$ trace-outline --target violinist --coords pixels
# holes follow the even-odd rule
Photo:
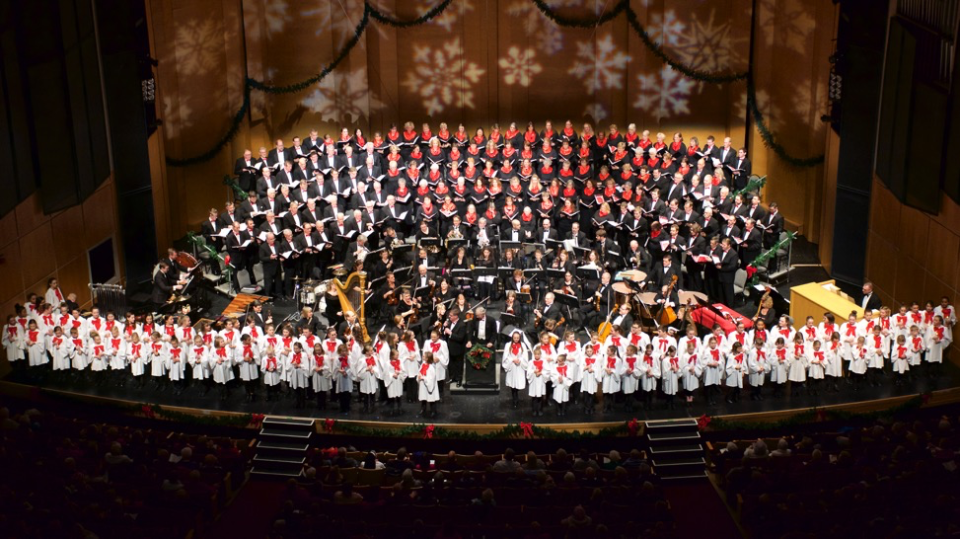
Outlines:
[[[396,283],[395,274],[389,270],[386,274],[384,283],[377,293],[381,300],[381,311],[383,316],[387,317],[394,312],[399,300],[400,290]]]
[[[394,309],[394,314],[403,318],[407,328],[418,321],[419,317],[419,311],[421,306],[420,301],[416,298],[411,296],[410,291],[408,287],[403,287],[400,291],[400,297],[398,302]]]
[[[573,271],[567,270],[562,280],[557,283],[557,290],[566,295],[570,295],[579,298],[581,293],[581,287],[576,281],[572,272]]]

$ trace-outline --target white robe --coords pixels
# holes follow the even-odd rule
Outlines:
[[[440,400],[438,385],[437,386],[436,370],[432,364],[423,364],[427,367],[424,375],[420,376],[420,372],[424,371],[422,368],[418,373],[419,386],[418,393],[418,400],[422,402],[436,402]]]
[[[943,332],[938,332],[936,327],[931,326],[928,328],[926,341],[928,345],[928,351],[926,355],[926,361],[929,363],[939,363],[943,362],[943,352],[949,347],[952,342],[952,330],[946,326],[941,326]],[[940,336],[942,333],[942,339]]]
[[[192,345],[187,351],[187,359],[193,380],[202,380],[207,379],[210,375],[208,360],[208,347]]]
[[[725,371],[725,358],[721,348],[712,349],[708,347],[704,347],[701,352],[701,360],[703,375],[703,382],[704,386],[720,385]]]
[[[147,352],[146,361],[151,365],[151,376],[158,377],[166,376],[166,366],[167,356],[166,352],[168,344],[163,341],[158,343],[146,343],[145,348]]]
[[[511,389],[522,390],[526,388],[528,364],[530,354],[529,350],[523,342],[519,343],[519,350],[515,355],[512,351],[512,341],[505,344],[501,357],[501,363],[505,373],[505,385]]]
[[[406,372],[404,371],[402,363],[398,359],[398,364],[387,363],[385,368],[384,381],[388,398],[398,398],[403,396],[403,382],[406,378]]]
[[[851,351],[851,358],[849,366],[849,371],[855,374],[862,375],[866,373],[867,367],[867,360],[868,348],[864,347],[854,347]]]
[[[671,357],[664,357],[660,365],[661,387],[665,395],[676,395],[679,390],[680,382],[682,375],[683,367],[678,356]],[[674,358],[676,361],[674,365]]]
[[[570,388],[573,383],[572,373],[569,365],[564,362],[564,366],[556,365],[550,370],[550,378],[553,383],[553,400],[559,403],[564,403],[569,401]]]
[[[910,349],[905,342],[903,346],[897,345],[893,348],[891,356],[892,368],[893,372],[903,374],[909,371],[910,365],[909,363],[911,355]]]
[[[792,382],[802,383],[806,381],[806,371],[808,360],[807,356],[810,345],[803,345],[802,349],[798,348],[795,344],[787,348],[787,354],[789,367],[788,370],[788,379]]]
[[[763,386],[766,379],[767,372],[769,371],[768,354],[767,350],[759,350],[755,348],[749,352],[747,357],[748,367],[748,382],[750,386],[755,387]]]
[[[913,335],[908,335],[906,339],[907,344],[910,350],[909,366],[917,366],[921,364],[922,357],[927,349],[926,340],[922,334],[918,334],[915,338]]]
[[[726,375],[724,384],[728,387],[734,387],[743,388],[743,378],[749,368],[746,355],[745,353],[734,354],[732,353],[727,356],[725,371]]]
[[[85,340],[82,338],[69,338],[66,343],[71,364],[71,368],[75,370],[83,370],[88,366],[89,362],[87,355]]]
[[[91,341],[88,345],[87,354],[90,359],[90,363],[91,371],[98,372],[107,370],[109,357],[107,346],[102,339],[100,344],[97,344]]]
[[[310,375],[311,386],[314,392],[326,392],[332,389],[333,385],[331,377],[332,372],[331,367],[331,359],[326,353],[326,347],[323,354],[311,354]]]
[[[182,346],[175,349],[172,348],[168,349],[167,358],[167,367],[169,379],[175,381],[185,380],[187,352]],[[173,350],[179,350],[179,354],[177,358]]]
[[[602,394],[613,394],[621,391],[621,381],[620,377],[621,367],[621,361],[619,357],[607,356],[599,356],[598,361],[601,367],[602,385]]]
[[[48,347],[43,335],[38,332],[33,335],[29,330],[25,337],[24,343],[25,349],[25,353],[29,366],[33,367],[47,364],[49,361],[46,351]],[[35,339],[30,338],[35,336]]]
[[[830,377],[843,377],[843,372],[842,365],[843,361],[842,356],[843,344],[838,342],[834,350],[832,342],[825,345],[825,355],[826,361],[825,372],[825,376]]]
[[[596,393],[602,378],[602,358],[596,355],[588,357],[584,356],[580,358],[580,368],[578,369],[582,392],[592,395]]]
[[[361,394],[375,394],[377,390],[381,372],[378,362],[375,356],[371,356],[362,358],[356,361],[353,366],[355,379],[359,382],[359,390]]]
[[[683,388],[688,391],[694,391],[700,387],[700,378],[703,373],[703,367],[701,363],[701,356],[697,351],[689,352],[684,349],[680,356],[681,369],[683,384]]]
[[[333,375],[336,385],[336,393],[348,393],[352,392],[353,386],[354,376],[349,357],[338,357],[333,363],[334,374]]]
[[[827,351],[822,346],[818,351],[814,351],[811,346],[807,348],[808,377],[811,379],[820,380],[824,379],[827,359]]]
[[[263,383],[267,386],[274,386],[279,385],[285,370],[287,370],[287,366],[281,357],[275,354],[272,356],[265,355],[261,360],[260,368],[262,373]],[[291,387],[297,388],[304,387],[303,385],[295,385],[296,381],[291,383]],[[306,354],[301,354],[301,362],[306,360]],[[296,369],[290,364],[289,369]],[[302,375],[298,380],[302,380]],[[293,378],[297,378],[295,375]]]
[[[146,374],[146,367],[148,363],[149,350],[148,347],[149,345],[142,342],[133,343],[132,341],[127,344],[125,356],[128,360],[132,375],[136,377]]]
[[[419,347],[415,340],[408,342],[398,342],[398,356],[408,377],[412,378],[416,378],[419,372],[422,359]]]
[[[620,364],[618,373],[620,377],[621,390],[624,394],[629,395],[638,391],[640,387],[640,381],[646,369],[642,364],[642,358],[638,356],[629,356],[624,358]]]
[[[530,397],[542,397],[546,395],[546,383],[549,378],[550,364],[542,359],[540,360],[533,360],[529,361],[527,369],[527,379]]]
[[[435,344],[431,339],[427,339],[424,343],[421,349],[423,352],[429,351],[433,353],[435,360],[434,367],[436,371],[436,377],[438,381],[442,381],[446,379],[450,358],[449,349],[445,341],[439,339]]]
[[[225,347],[218,349],[214,349],[210,357],[209,362],[214,381],[219,384],[226,384],[235,378],[233,367],[233,353],[230,348]]]
[[[250,344],[249,352],[246,345],[241,345],[236,349],[235,362],[239,367],[239,376],[242,381],[250,381],[257,380],[259,375],[258,368],[261,356],[260,352],[255,344]]]
[[[788,375],[791,362],[790,350],[785,347],[781,349],[774,348],[771,352],[769,361],[768,361],[771,373],[770,378],[771,382],[782,384],[786,383],[789,379]]]
[[[6,357],[9,363],[24,359],[24,337],[22,329],[15,321],[13,325],[8,325],[3,328],[2,341],[3,346],[6,352]]]
[[[108,361],[110,369],[115,371],[124,370],[126,367],[125,351],[127,347],[125,341],[122,337],[118,338],[109,337],[111,338],[105,340],[106,345],[106,349],[109,355]]]

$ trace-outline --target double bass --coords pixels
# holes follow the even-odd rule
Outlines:
[[[668,305],[669,299],[678,280],[677,276],[673,275],[670,283],[664,296],[665,300],[664,305],[657,317],[657,321],[659,325],[664,326],[670,325],[678,318],[673,308]]]

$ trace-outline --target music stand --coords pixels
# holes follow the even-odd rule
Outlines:
[[[499,244],[501,250],[508,249],[520,249],[522,245],[520,241],[500,241]]]
[[[505,313],[501,311],[499,319],[501,323],[501,327],[508,328],[516,327],[517,328],[522,328],[522,320],[518,316],[511,314]],[[508,332],[503,334],[510,337],[510,332]]]
[[[429,247],[433,246],[440,247],[440,238],[434,237],[424,237],[420,239],[420,247]]]
[[[447,241],[447,248],[448,252],[455,252],[457,248],[462,247],[466,247],[468,243],[468,240],[464,238],[448,238]]]

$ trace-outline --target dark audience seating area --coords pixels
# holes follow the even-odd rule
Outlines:
[[[307,474],[300,480],[290,480],[285,488],[283,508],[273,525],[277,537],[311,536],[322,531],[338,536],[451,537],[675,537],[671,510],[643,452],[633,450],[629,455],[584,453],[569,455],[562,451],[553,454],[505,455],[440,455],[417,453],[407,456],[404,451],[377,456],[384,466],[377,470],[371,460],[363,467],[370,454],[331,449],[316,449],[308,462]]]
[[[107,539],[154,538],[169,539],[193,535],[216,518],[224,504],[243,481],[249,457],[249,439],[216,438],[178,432],[175,423],[154,422],[158,427],[142,430],[119,424],[70,418],[65,410],[62,414],[24,408],[17,412],[4,407],[0,413],[0,529],[3,537],[75,537]]]
[[[960,534],[960,479],[957,468],[960,451],[960,431],[956,415],[897,422],[881,422],[830,432],[819,432],[775,438],[710,443],[708,447],[710,465],[724,491],[728,504],[739,513],[741,523],[751,537],[760,538],[789,536],[827,538],[876,537],[934,537]]]

